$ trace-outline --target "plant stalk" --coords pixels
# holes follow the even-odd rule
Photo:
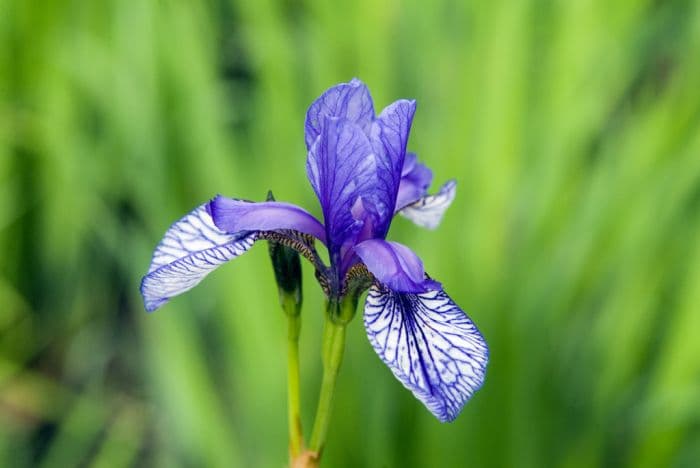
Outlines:
[[[301,419],[300,402],[300,379],[299,356],[299,337],[301,322],[299,311],[301,305],[295,302],[292,298],[288,296],[283,303],[287,318],[288,331],[287,336],[287,347],[288,419],[289,443],[290,459],[293,460],[298,457],[304,448],[304,443]]]
[[[327,307],[324,326],[322,346],[323,375],[315,420],[310,441],[309,449],[314,455],[312,463],[306,465],[311,467],[317,466],[325,446],[330,420],[336,382],[343,356],[345,343],[346,326],[355,314],[356,299],[346,297],[339,301],[333,299],[327,303]]]

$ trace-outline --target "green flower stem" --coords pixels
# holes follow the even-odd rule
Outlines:
[[[299,348],[298,344],[301,324],[300,313],[301,304],[296,301],[293,296],[287,295],[283,301],[283,305],[287,318],[288,329],[287,344],[288,402],[288,421],[290,457],[294,459],[301,453],[304,447],[300,407],[300,389]]]
[[[336,380],[342,359],[345,337],[345,325],[340,325],[331,323],[327,323],[325,329],[325,333],[328,345],[324,354],[324,370],[316,415],[310,443],[310,449],[320,454],[324,446],[329,424],[332,403]]]
[[[329,301],[325,320],[322,346],[323,376],[316,415],[310,442],[310,450],[316,453],[317,460],[320,457],[326,441],[330,419],[333,398],[336,381],[343,356],[345,341],[346,327],[355,312],[356,300],[349,298],[344,298],[341,302]]]

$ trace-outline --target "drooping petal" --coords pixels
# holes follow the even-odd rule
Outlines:
[[[222,264],[244,253],[251,248],[257,238],[257,232],[244,231],[237,234],[227,234],[216,227],[209,212],[208,203],[200,206],[176,222],[167,230],[163,239],[155,251],[147,274],[141,281],[141,291],[147,311],[153,311],[166,303],[169,299],[194,287],[208,274]]]
[[[401,209],[425,196],[432,181],[433,175],[431,170],[423,164],[418,162],[415,153],[407,153],[403,167],[396,202],[396,209],[397,213]]]
[[[436,194],[426,196],[406,206],[397,212],[407,218],[419,226],[434,230],[440,223],[445,212],[452,202],[456,194],[456,181],[450,180],[444,184]]]
[[[281,202],[252,202],[228,198],[219,195],[210,202],[209,206],[215,226],[222,231],[229,233],[236,233],[242,231],[267,231],[285,229],[290,229],[311,235],[325,243],[326,239],[324,227],[315,217],[303,209],[295,205]]]
[[[343,83],[330,88],[312,103],[307,112],[305,124],[305,139],[308,151],[312,148],[313,144],[321,133],[324,117],[331,117],[342,118],[354,123],[363,129],[369,125],[374,117],[374,111],[372,99],[368,89],[363,82],[355,78],[348,83]]]
[[[368,200],[376,183],[376,159],[369,141],[360,127],[345,119],[327,118],[321,134],[309,152],[307,163],[307,170],[311,184],[321,204],[325,223],[327,245],[332,257],[339,254],[341,247],[345,241],[353,237],[362,228],[362,221],[354,218],[352,211],[358,199]]]
[[[464,405],[483,384],[488,357],[488,349],[486,343],[478,329],[465,313],[456,305],[444,291],[431,291],[419,294],[399,293],[377,284],[369,289],[365,305],[364,322],[369,340],[378,355],[389,367],[395,376],[442,422],[455,420]]]
[[[395,210],[397,195],[399,188],[406,151],[406,147],[411,126],[416,107],[415,100],[398,100],[385,108],[373,123],[371,130],[371,138],[378,160],[377,177],[374,196],[378,211],[384,215],[375,227],[375,237],[385,237]]]
[[[395,291],[418,293],[441,288],[440,284],[430,279],[426,279],[423,264],[419,257],[407,247],[399,243],[377,239],[369,239],[355,246],[355,252],[360,258],[377,280]]]

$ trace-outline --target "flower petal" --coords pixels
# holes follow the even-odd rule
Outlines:
[[[369,340],[378,355],[389,367],[395,376],[443,423],[454,420],[475,391],[483,385],[488,357],[488,349],[485,341],[473,322],[450,298],[444,291],[430,291],[420,294],[398,293],[375,283],[369,290],[365,305],[364,322]]]
[[[228,233],[237,233],[243,231],[267,231],[285,229],[291,229],[314,236],[325,243],[326,239],[323,225],[312,215],[303,209],[295,205],[281,202],[252,202],[228,198],[219,195],[210,202],[209,207],[214,223],[218,229]]]
[[[175,223],[167,230],[163,239],[155,251],[147,275],[142,279],[141,290],[146,310],[150,312],[165,304],[169,299],[194,287],[209,273],[222,264],[244,253],[251,248],[255,241],[258,233],[248,231],[235,234],[227,234],[216,227],[209,212],[208,203],[200,206]]]
[[[377,209],[383,216],[375,227],[375,237],[385,237],[395,210],[397,197],[406,153],[406,146],[416,106],[415,100],[398,100],[385,108],[373,123],[371,129],[371,140],[378,158],[378,164],[375,194]]]
[[[358,125],[362,128],[368,127],[374,117],[374,111],[372,99],[368,89],[363,82],[355,78],[348,83],[343,83],[330,88],[312,103],[307,112],[305,124],[305,138],[308,151],[312,148],[313,144],[321,133],[324,117],[332,117],[343,118]]]
[[[360,127],[345,119],[327,118],[321,134],[309,152],[307,162],[307,170],[310,181],[321,204],[325,222],[327,245],[332,256],[338,255],[344,242],[357,234],[363,223],[353,217],[352,209],[359,198],[368,199],[376,182],[376,159],[369,141]]]
[[[430,279],[426,279],[422,262],[418,256],[407,247],[399,243],[377,239],[369,239],[355,246],[355,253],[360,257],[367,268],[379,281],[395,291],[419,293],[440,288],[440,284]]]
[[[423,197],[427,194],[427,190],[431,183],[433,176],[432,172],[428,167],[421,163],[417,162],[417,156],[413,153],[407,153],[403,167],[396,202],[396,212]]]
[[[397,212],[407,218],[419,226],[434,230],[440,223],[445,212],[452,202],[456,194],[456,181],[450,180],[444,184],[436,194],[426,196],[404,207]]]

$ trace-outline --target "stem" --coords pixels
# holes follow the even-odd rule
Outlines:
[[[326,440],[330,419],[332,404],[336,381],[343,356],[345,341],[345,333],[347,324],[355,313],[356,300],[346,298],[339,302],[333,300],[328,303],[324,327],[322,347],[323,375],[317,410],[310,442],[310,450],[316,453],[316,461],[320,459]]]
[[[325,444],[330,418],[333,396],[337,377],[342,358],[345,339],[345,325],[334,324],[327,319],[324,336],[324,340],[327,345],[324,355],[324,370],[316,416],[311,437],[310,446],[311,450],[320,454]]]
[[[300,390],[299,351],[298,342],[301,323],[299,312],[301,306],[294,301],[291,297],[287,297],[283,304],[287,317],[288,330],[287,343],[288,404],[288,420],[289,442],[290,457],[293,461],[301,452],[304,446],[300,408]]]

